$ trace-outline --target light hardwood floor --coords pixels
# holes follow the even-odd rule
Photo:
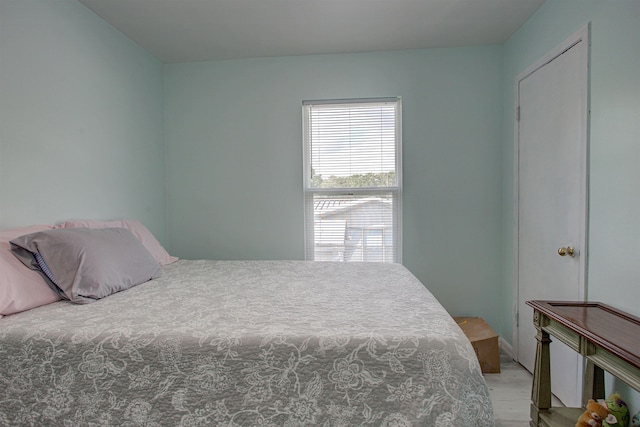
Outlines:
[[[532,375],[520,365],[505,354],[501,354],[501,372],[498,374],[485,374],[485,378],[488,384],[493,405],[496,427],[518,427],[527,426],[529,421],[529,410],[532,380]]]
[[[518,363],[513,361],[507,354],[501,352],[501,373],[497,374],[485,374],[485,378],[488,384],[494,409],[494,415],[496,423],[495,427],[523,427],[529,425],[529,417],[531,397],[532,375]],[[554,397],[553,406],[559,406],[562,404]]]

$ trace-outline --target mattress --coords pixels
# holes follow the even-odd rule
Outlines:
[[[399,264],[284,261],[230,261],[182,260],[163,267],[162,277],[84,306],[61,301],[0,319],[0,425],[95,426],[356,426],[494,426],[489,393],[474,352],[466,337],[434,296],[408,270]]]

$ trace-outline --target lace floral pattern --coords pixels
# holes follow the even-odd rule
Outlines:
[[[0,319],[0,424],[16,426],[186,426],[394,426],[493,426],[493,417],[488,391],[473,350],[460,329],[425,287],[401,265],[322,263],[295,261],[181,261],[163,267],[163,277],[88,305],[73,305],[63,301]]]

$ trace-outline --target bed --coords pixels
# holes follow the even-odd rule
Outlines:
[[[134,220],[101,221],[77,220],[52,226],[42,225],[0,231],[0,317],[0,391],[0,426],[280,426],[490,426],[494,424],[488,389],[469,341],[438,301],[408,270],[399,264],[284,261],[235,261],[181,260],[171,257],[144,225]]]
[[[461,330],[434,297],[405,267],[396,264],[283,261],[230,261],[182,260],[163,266],[161,277],[89,304],[77,305],[62,300],[0,319],[0,425],[123,426],[391,426],[494,426],[489,394],[473,349]]]

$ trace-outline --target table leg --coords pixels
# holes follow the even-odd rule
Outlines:
[[[584,373],[582,401],[583,407],[586,407],[586,404],[589,399],[605,399],[604,374],[604,370],[590,362],[592,361],[587,360]]]
[[[547,412],[551,407],[551,388],[550,365],[550,354],[549,345],[551,341],[549,334],[540,329],[539,325],[536,325],[537,332],[536,339],[536,353],[533,378],[530,413],[531,418],[530,427],[536,427],[540,425],[540,412]]]

